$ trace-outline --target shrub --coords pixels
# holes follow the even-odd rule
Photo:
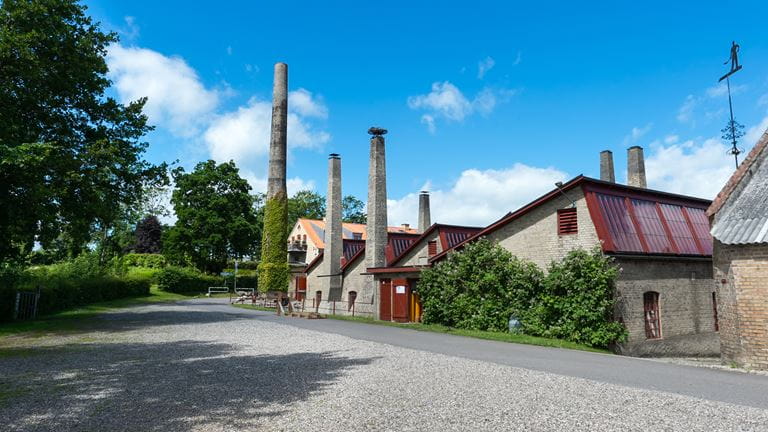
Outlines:
[[[517,259],[510,253],[498,245],[486,239],[482,239],[469,245],[461,252],[452,254],[445,260],[422,272],[417,288],[424,309],[423,322],[465,329],[503,331],[507,329],[510,316],[521,316],[530,306],[541,287],[544,273],[532,263]]]
[[[166,266],[167,262],[165,256],[160,254],[140,253],[129,253],[122,257],[122,261],[125,266],[130,267],[162,268]]]
[[[207,291],[207,288],[211,286],[224,286],[225,281],[222,277],[209,275],[203,273],[194,268],[188,267],[184,267],[168,266],[157,273],[156,277],[159,288],[165,291],[178,293],[197,292]]]
[[[69,262],[43,267],[36,267],[21,271],[17,269],[9,272],[0,272],[0,320],[12,320],[16,290],[33,291],[39,287],[41,291],[38,307],[38,314],[43,315],[95,302],[112,300],[130,296],[149,295],[150,279],[138,277],[120,277],[106,274],[104,270],[93,265],[94,257],[84,256]]]
[[[596,347],[605,347],[613,343],[625,341],[627,336],[626,328],[620,323],[613,320],[615,301],[615,282],[618,275],[618,270],[609,257],[604,257],[598,248],[589,252],[582,249],[572,250],[563,260],[550,264],[544,283],[544,289],[536,301],[534,306],[523,318],[522,322],[526,333],[541,336],[559,338]]]

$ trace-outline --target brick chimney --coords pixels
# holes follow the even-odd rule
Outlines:
[[[604,150],[600,152],[600,180],[615,183],[615,177],[613,160],[613,156],[611,150]]]
[[[643,148],[639,146],[633,146],[628,149],[627,164],[627,185],[642,188],[647,188],[646,180],[646,176],[644,160]]]
[[[372,136],[370,140],[370,148],[367,217],[367,236],[365,250],[367,268],[384,267],[386,263],[385,250],[387,243],[387,204],[386,181],[385,150],[385,142],[384,135],[387,131],[379,128],[371,128],[369,132]],[[377,287],[373,286],[374,293]]]
[[[418,222],[418,233],[423,233],[431,226],[430,205],[430,197],[428,191],[421,191],[419,197]]]
[[[341,282],[340,269],[343,252],[342,207],[341,174],[341,162],[339,154],[331,153],[329,157],[328,172],[328,189],[326,197],[325,236],[325,246],[321,275],[327,275],[328,287],[328,300],[333,301],[341,301]]]

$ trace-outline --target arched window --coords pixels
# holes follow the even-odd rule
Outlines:
[[[357,296],[357,292],[355,291],[350,291],[348,294],[348,312],[350,309],[351,311],[353,307]]]
[[[657,292],[650,291],[643,294],[644,308],[644,315],[646,335],[647,339],[656,339],[661,338],[661,332],[659,308],[659,293]]]

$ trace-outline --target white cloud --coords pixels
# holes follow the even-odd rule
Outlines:
[[[109,47],[107,57],[109,74],[120,99],[123,103],[144,97],[148,98],[144,111],[148,116],[151,124],[163,126],[176,136],[191,137],[197,134],[209,119],[219,102],[220,96],[219,91],[206,89],[195,70],[179,57],[169,57],[148,49],[130,47],[114,44]]]
[[[522,59],[522,52],[518,50],[517,55],[513,63],[514,66],[518,65],[521,63]]]
[[[734,171],[734,160],[727,154],[729,147],[720,140],[715,138],[681,141],[667,138],[663,144],[657,141],[651,144],[649,155],[646,159],[646,171],[648,186],[653,189],[710,199],[713,199]]]
[[[628,135],[624,137],[623,144],[626,146],[635,143],[652,129],[653,124],[649,122],[646,126],[642,127],[633,127]]]
[[[692,120],[693,112],[698,102],[698,100],[692,95],[688,95],[684,102],[678,110],[677,120],[682,123],[686,123]]]
[[[227,46],[226,51],[228,55],[232,55],[233,51],[233,50],[232,46]]]
[[[221,162],[234,160],[238,166],[249,168],[257,161],[261,161],[268,154],[271,124],[271,102],[251,98],[247,105],[240,107],[236,110],[216,117],[205,132],[203,138],[213,159]],[[314,116],[327,115],[327,108],[320,102],[314,99],[308,91],[302,89],[295,92],[289,92],[288,138],[288,148],[316,148],[330,141],[330,136],[327,132],[315,130],[307,120],[306,112]],[[294,104],[296,97],[302,102]]]
[[[464,225],[485,226],[498,219],[508,212],[515,210],[539,196],[554,188],[554,182],[566,180],[567,174],[554,168],[540,168],[518,163],[509,168],[497,170],[493,169],[483,170],[471,169],[463,171],[449,189],[431,190],[431,211],[433,222]],[[388,217],[390,226],[405,223],[416,224],[418,207],[418,191],[396,200],[388,200]],[[421,190],[430,190],[431,186],[428,182]]]
[[[312,93],[305,89],[299,88],[298,90],[292,91],[289,94],[290,105],[289,106],[299,114],[306,117],[327,118],[328,114],[327,108],[319,98],[313,98]]]
[[[765,94],[764,94],[758,99],[757,104],[759,106],[768,105],[768,93],[767,93]]]
[[[476,112],[485,115],[490,114],[500,102],[505,102],[515,94],[517,90],[503,89],[496,89],[489,87],[484,88],[470,101],[452,82],[433,82],[430,93],[422,95],[410,96],[407,101],[409,107],[414,110],[424,110],[428,112],[421,117],[421,122],[426,124],[431,133],[435,133],[435,119],[440,118],[457,122]]]
[[[296,192],[304,190],[310,190],[314,191],[316,187],[314,180],[307,180],[297,177],[293,177],[286,180],[287,191],[289,196],[293,196]],[[266,193],[267,189],[267,178],[256,175],[254,172],[246,170],[241,170],[240,175],[247,180],[253,189],[252,193]]]
[[[726,97],[728,93],[727,90],[727,83],[720,83],[718,85],[708,88],[705,93],[707,97],[711,98],[715,98]],[[731,87],[731,94],[733,95],[741,93],[748,88],[746,85],[735,85]]]
[[[135,17],[131,16],[124,16],[125,28],[118,30],[122,38],[128,40],[133,40],[139,37],[140,30],[139,26],[135,23]]]
[[[495,60],[489,56],[484,59],[478,62],[478,73],[477,75],[478,79],[483,79],[486,73],[492,69],[495,65]]]

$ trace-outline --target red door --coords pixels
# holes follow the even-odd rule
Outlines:
[[[380,311],[379,318],[380,320],[389,321],[393,318],[391,316],[392,298],[391,293],[392,285],[389,279],[383,279],[380,283]]]
[[[409,322],[408,310],[410,291],[410,285],[407,279],[394,279],[392,282],[393,301],[392,320],[399,322]]]
[[[294,296],[296,300],[301,301],[305,299],[306,297],[307,281],[306,277],[302,276],[297,276],[296,279],[296,287],[295,296]]]

